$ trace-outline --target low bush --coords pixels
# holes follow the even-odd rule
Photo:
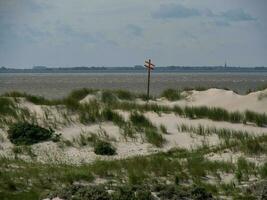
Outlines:
[[[103,141],[100,140],[95,144],[94,151],[97,155],[114,155],[116,154],[116,150],[115,147],[113,147],[110,143]]]
[[[54,132],[51,128],[49,129],[43,128],[37,125],[32,124],[25,122],[21,122],[14,124],[9,128],[8,133],[8,137],[11,142],[17,145],[29,145],[41,142],[50,140],[54,141],[58,141],[59,139],[59,135],[54,133]]]
[[[104,187],[100,186],[87,186],[78,185],[74,185],[65,188],[48,195],[48,198],[54,199],[52,198],[59,197],[60,199],[75,200],[83,200],[87,199],[94,200],[111,200],[111,198],[107,191],[106,191]]]

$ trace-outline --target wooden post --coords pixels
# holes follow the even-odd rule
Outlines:
[[[145,65],[144,66],[148,69],[148,73],[147,88],[147,103],[149,100],[150,86],[150,78],[151,68],[153,70],[155,65],[153,64],[152,63],[150,58],[148,61],[145,61]]]
[[[151,70],[149,66],[148,71],[148,75],[147,88],[147,101],[149,101],[149,97],[150,87],[150,70]],[[150,63],[150,60],[149,61]]]

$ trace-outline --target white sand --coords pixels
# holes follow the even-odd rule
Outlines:
[[[150,119],[155,126],[159,127],[162,123],[167,129],[168,134],[163,134],[163,137],[166,141],[162,148],[158,148],[147,142],[139,133],[135,139],[125,138],[122,134],[122,130],[111,122],[106,122],[87,125],[83,125],[77,122],[73,116],[69,116],[73,121],[63,124],[64,119],[61,112],[64,112],[64,109],[60,110],[50,106],[41,106],[30,103],[22,99],[19,105],[26,108],[38,118],[38,122],[40,121],[44,124],[50,125],[53,123],[62,122],[62,124],[56,128],[56,133],[61,133],[64,140],[72,141],[80,136],[80,134],[87,135],[94,133],[98,134],[102,138],[111,142],[117,148],[117,155],[113,156],[100,156],[95,154],[92,146],[80,146],[74,145],[70,147],[66,146],[51,142],[45,142],[33,145],[31,146],[33,153],[37,155],[36,160],[42,162],[56,162],[77,164],[93,162],[98,159],[118,159],[141,155],[146,155],[161,151],[167,151],[173,148],[184,148],[188,149],[200,147],[203,143],[213,146],[221,143],[216,134],[205,137],[185,132],[179,132],[177,126],[183,124],[196,127],[200,125],[207,127],[226,128],[235,130],[246,131],[256,136],[267,134],[267,129],[243,124],[234,124],[227,122],[217,122],[206,119],[197,119],[193,120],[180,117],[172,113],[159,115],[153,112],[144,113],[146,117]],[[267,98],[264,97],[267,90],[261,92],[257,92],[242,96],[229,91],[216,89],[210,89],[206,91],[197,91],[187,92],[187,96],[185,100],[170,102],[163,98],[156,101],[150,101],[162,105],[172,106],[176,105],[185,106],[202,106],[221,107],[232,111],[236,110],[243,111],[248,109],[257,112],[267,112]],[[13,144],[8,141],[6,131],[0,129],[0,155],[5,156],[12,155]],[[223,155],[210,155],[210,159],[224,159],[229,160],[230,153]],[[92,101],[90,100],[98,99],[97,95],[89,95],[81,101],[82,103]],[[127,120],[129,119],[130,112],[118,110],[115,110]],[[29,155],[20,155],[24,159],[29,159]],[[138,103],[145,103],[139,100]],[[263,98],[259,99],[260,94]],[[48,119],[45,115],[49,115]]]
[[[163,98],[159,99],[155,102],[161,105],[174,106],[174,105],[187,106],[199,106],[218,107],[223,108],[229,111],[244,111],[248,110],[253,111],[260,113],[267,113],[267,97],[259,98],[261,96],[267,95],[267,89],[263,91],[254,92],[247,95],[241,95],[237,94],[232,91],[225,90],[219,89],[209,89],[205,91],[194,91],[186,92],[187,97],[184,99],[179,101],[175,101],[171,102]]]

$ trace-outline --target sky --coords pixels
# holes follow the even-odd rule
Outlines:
[[[157,66],[177,65],[182,66],[203,66],[224,65],[225,61],[231,66],[267,66],[267,0],[148,0],[0,0],[0,66],[19,68],[30,68],[34,66],[64,67],[87,66],[131,66],[141,64],[150,57]]]

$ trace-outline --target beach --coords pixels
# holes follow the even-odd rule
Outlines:
[[[184,151],[190,154],[196,151],[198,155],[206,147],[203,159],[212,163],[220,162],[235,166],[243,159],[255,167],[260,171],[266,164],[267,108],[267,90],[256,91],[245,95],[241,95],[229,90],[211,88],[206,90],[190,90],[182,91],[169,89],[159,96],[151,99],[147,102],[144,96],[126,91],[118,90],[101,90],[85,89],[74,91],[64,99],[50,100],[21,93],[7,93],[0,98],[11,101],[10,113],[1,113],[1,127],[0,131],[1,145],[0,152],[1,158],[20,160],[27,163],[60,166],[64,165],[81,167],[89,165],[94,166],[96,162],[123,162],[123,160],[149,159],[151,156],[156,157],[166,152],[166,160],[170,152],[177,152]],[[52,129],[57,136],[57,140],[47,140],[40,142],[34,142],[29,146],[19,146],[10,139],[10,120],[14,122],[21,121],[22,117],[25,122],[36,124],[41,127]],[[219,180],[226,184],[234,182],[241,187],[263,181],[260,174],[254,175],[247,172],[248,178],[239,183],[234,172],[222,170],[223,174]],[[100,142],[108,143],[113,150],[111,155],[96,152],[96,145]],[[210,174],[206,181],[213,181],[214,186],[218,184],[216,177]],[[17,114],[10,115],[13,105]],[[247,146],[248,143],[253,143],[257,146]]]

